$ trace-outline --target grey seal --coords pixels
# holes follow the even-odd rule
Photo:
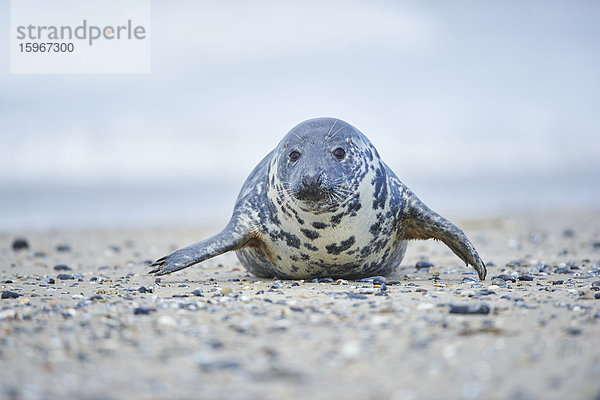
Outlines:
[[[179,250],[154,262],[150,273],[165,275],[233,250],[245,268],[257,277],[288,279],[336,278],[357,279],[378,275],[389,275],[400,263],[406,251],[407,241],[417,239],[434,239],[442,241],[465,263],[474,267],[482,281],[486,277],[486,268],[473,245],[462,231],[451,222],[429,208],[403,184],[381,159],[376,149],[360,131],[348,123],[332,118],[318,118],[305,121],[292,128],[275,148],[253,170],[243,185],[235,204],[231,219],[221,232],[209,238]]]

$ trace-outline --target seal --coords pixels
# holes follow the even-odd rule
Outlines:
[[[465,263],[474,267],[482,281],[486,277],[486,268],[472,243],[458,227],[429,208],[403,184],[381,159],[376,149],[360,131],[348,123],[332,118],[315,118],[296,125],[267,156],[253,170],[243,185],[236,202],[230,221],[220,233],[157,260],[150,272],[159,275],[169,274],[229,251],[235,251],[243,266],[251,273],[259,277],[287,279],[338,278],[355,279],[392,273],[403,259],[408,241],[418,239],[434,239],[442,241]]]

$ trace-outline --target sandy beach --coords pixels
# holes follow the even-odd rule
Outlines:
[[[327,279],[316,282],[264,280],[248,275],[232,253],[159,279],[146,274],[151,260],[217,232],[211,227],[126,230],[10,232],[0,233],[0,399],[124,399],[128,398],[231,399],[345,398],[378,399],[600,399],[600,212],[582,212],[455,220],[473,241],[488,266],[488,278],[483,282],[440,242],[410,242],[408,253],[395,275],[358,282]]]

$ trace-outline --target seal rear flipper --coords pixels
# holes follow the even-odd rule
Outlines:
[[[160,258],[150,266],[155,267],[148,273],[158,275],[165,275],[188,267],[229,251],[236,250],[244,247],[247,242],[254,238],[251,229],[241,229],[241,225],[236,222],[233,218],[226,227],[219,233],[207,239],[178,250],[167,256]]]
[[[474,246],[469,240],[462,230],[451,222],[435,212],[428,207],[419,199],[414,194],[407,190],[404,194],[405,200],[405,206],[400,219],[402,238],[408,240],[418,240],[433,239],[440,240],[450,248],[453,252],[467,264],[473,266],[477,272],[480,280],[484,280],[487,272],[486,267],[477,252]]]

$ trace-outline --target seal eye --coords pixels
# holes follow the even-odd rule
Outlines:
[[[346,154],[345,150],[343,148],[339,147],[340,148],[336,148],[333,152],[334,157],[335,157],[340,160],[344,158]]]
[[[297,151],[293,150],[289,155],[289,159],[293,162],[297,161],[300,157],[301,154]]]

